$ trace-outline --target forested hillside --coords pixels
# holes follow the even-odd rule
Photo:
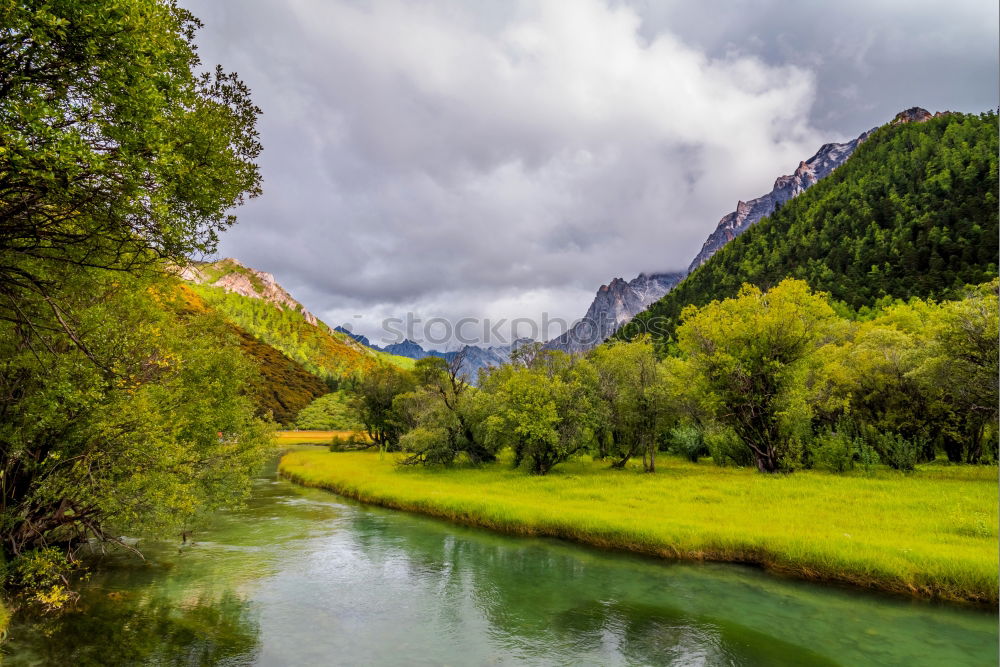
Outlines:
[[[914,296],[936,298],[953,297],[964,285],[984,283],[997,275],[998,233],[998,132],[995,112],[980,115],[944,114],[921,123],[889,124],[879,129],[835,172],[733,240],[670,292],[614,335],[623,341],[648,331],[660,348],[673,338],[683,307],[734,296],[745,282],[767,289],[788,276],[805,280],[814,289],[830,293],[831,297],[855,310],[869,307],[886,298],[905,299]]]
[[[253,335],[230,322],[229,326],[235,332],[242,351],[255,362],[258,372],[254,379],[250,393],[261,415],[270,415],[278,424],[291,424],[300,412],[314,400],[329,391],[329,386],[301,364],[274,347],[259,340]],[[191,286],[182,284],[179,288],[181,309],[188,313],[201,314],[213,311]]]

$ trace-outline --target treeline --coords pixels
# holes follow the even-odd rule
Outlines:
[[[384,366],[364,378],[356,388],[355,406],[374,444],[408,453],[403,462],[449,464],[461,459],[475,463],[494,461],[508,447],[515,463],[541,475],[572,456],[586,451],[618,468],[639,457],[647,471],[654,472],[658,452],[671,451],[695,461],[709,455],[717,465],[753,466],[764,473],[814,467],[837,471],[883,464],[904,472],[942,455],[954,463],[996,463],[998,458],[998,281],[967,288],[963,299],[939,302],[915,298],[886,305],[863,320],[839,315],[826,294],[813,292],[803,280],[786,279],[767,292],[746,284],[736,297],[683,310],[673,355],[659,359],[649,336],[607,344],[580,358],[530,345],[515,351],[511,364],[483,372],[478,390],[461,380],[456,365],[434,358],[419,360],[414,373]]]
[[[701,306],[715,299],[735,296],[745,282],[767,289],[787,277],[800,278],[848,308],[864,311],[896,298],[953,298],[968,284],[984,283],[997,276],[998,246],[998,124],[995,112],[980,115],[948,114],[923,122],[883,126],[864,142],[843,166],[731,241],[668,294],[618,332],[614,338],[625,341],[647,332],[660,349],[674,342],[683,309],[690,304]]]

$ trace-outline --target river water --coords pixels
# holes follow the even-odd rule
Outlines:
[[[142,544],[148,561],[110,557],[84,586],[80,612],[56,617],[16,618],[2,647],[4,665],[222,664],[227,665],[893,665],[997,665],[998,615],[984,611],[908,600],[782,579],[750,568],[715,564],[681,564],[594,550],[554,540],[508,537],[402,512],[362,505],[322,491],[301,488],[276,478],[273,465],[256,482],[253,496],[245,510],[223,513],[190,544]]]

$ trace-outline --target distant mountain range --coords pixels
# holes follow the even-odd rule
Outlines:
[[[738,202],[735,210],[722,218],[686,271],[643,274],[628,282],[619,277],[600,287],[585,316],[564,334],[545,343],[545,349],[557,349],[572,353],[584,352],[597,346],[640,313],[665,295],[727,243],[829,174],[849,157],[859,145],[873,132],[874,128],[863,133],[850,142],[825,144],[809,159],[801,162],[793,174],[779,176],[770,192],[754,199]]]
[[[509,362],[512,352],[522,346],[534,342],[531,338],[522,338],[515,340],[511,345],[483,347],[472,345],[466,345],[457,350],[448,351],[426,350],[419,344],[409,339],[382,347],[372,345],[367,337],[353,333],[342,327],[334,329],[351,337],[357,341],[374,349],[395,355],[417,360],[429,357],[438,357],[450,362],[462,355],[461,365],[459,367],[459,375],[464,377],[470,383],[477,383],[480,370],[491,367],[497,367]]]

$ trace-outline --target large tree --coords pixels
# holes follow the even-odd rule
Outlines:
[[[35,564],[74,554],[77,546],[126,534],[167,533],[184,527],[202,511],[242,499],[267,447],[266,429],[243,394],[253,377],[224,327],[169,304],[178,288],[161,274],[168,264],[215,248],[218,232],[234,222],[230,209],[259,193],[257,115],[246,86],[232,73],[202,71],[193,40],[199,21],[172,0],[0,0],[0,548],[12,563],[6,572],[23,583],[38,583]],[[61,601],[58,582],[42,593],[51,602]]]
[[[255,160],[261,148],[255,126],[259,110],[252,103],[246,85],[220,68],[204,74],[192,40],[200,22],[171,0],[0,0],[0,189],[0,317],[22,322],[31,317],[30,302],[40,298],[64,325],[70,324],[51,287],[55,279],[48,270],[53,264],[128,270],[164,257],[180,262],[191,253],[212,251],[219,232],[234,221],[228,210],[260,192],[260,177]]]
[[[718,419],[735,430],[744,444],[752,450],[758,469],[764,473],[779,470],[790,443],[788,415],[795,413],[796,391],[804,362],[837,330],[838,319],[825,297],[812,293],[805,282],[788,279],[767,292],[746,284],[736,298],[713,302],[701,309],[691,307],[685,311],[683,324],[678,330],[679,347],[708,390],[718,398]]]

